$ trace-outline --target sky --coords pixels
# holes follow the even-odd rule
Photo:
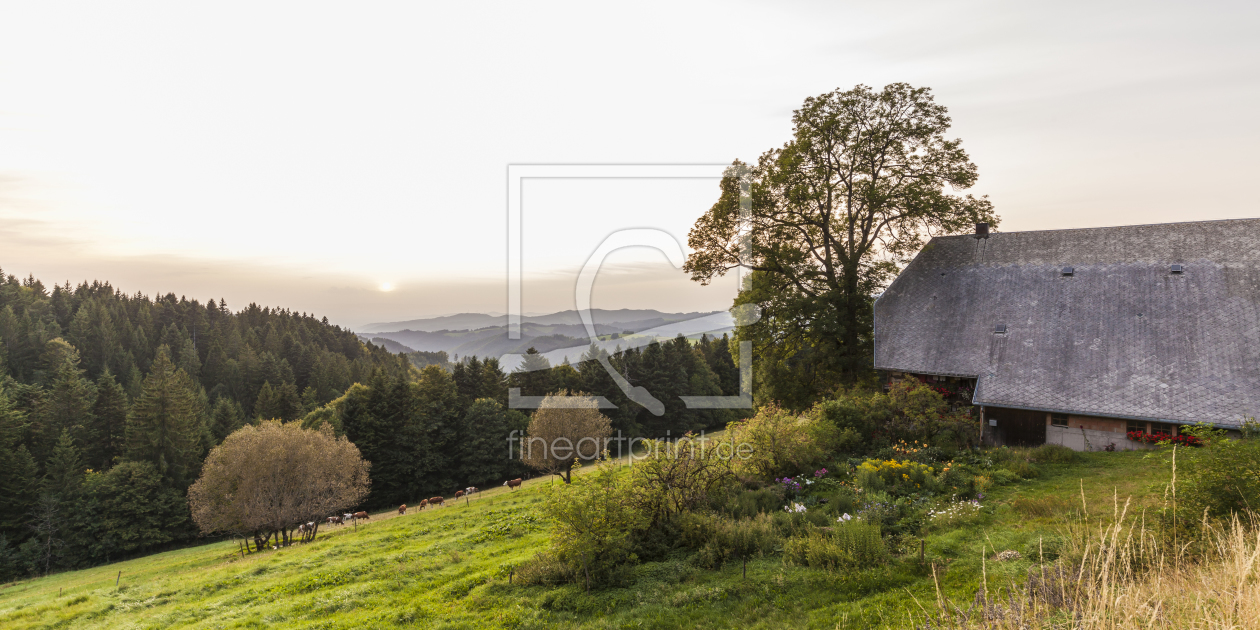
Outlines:
[[[972,193],[989,195],[1007,231],[1260,216],[1253,185],[1260,134],[1260,4],[1237,2],[937,2],[341,3],[0,2],[0,269],[52,283],[107,280],[123,291],[223,298],[237,310],[252,302],[322,315],[345,327],[462,312],[506,311],[508,164],[725,164],[737,158],[749,161],[790,139],[790,114],[805,98],[833,90],[901,82],[930,87],[981,173]],[[522,308],[535,314],[573,308],[576,272],[608,233],[631,226],[661,228],[685,245],[688,228],[717,198],[717,179],[526,179],[522,191]],[[652,250],[614,252],[595,283],[593,307],[692,311],[725,310],[735,293],[733,277],[702,288]]]

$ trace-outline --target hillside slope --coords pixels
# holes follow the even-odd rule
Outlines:
[[[59,626],[82,628],[155,627],[280,627],[293,628],[458,627],[462,628],[649,627],[832,628],[911,627],[908,617],[936,600],[932,573],[917,564],[917,545],[887,567],[847,575],[786,565],[775,555],[749,561],[745,579],[738,564],[712,571],[697,569],[680,556],[637,566],[632,585],[587,593],[576,584],[550,587],[509,584],[511,569],[546,547],[546,533],[537,513],[550,480],[533,480],[518,492],[496,487],[470,502],[384,519],[379,514],[364,524],[323,529],[314,543],[242,557],[235,542],[222,542],[0,587],[0,626],[11,629]],[[1138,453],[1090,453],[1078,464],[1046,465],[1040,478],[994,490],[981,524],[937,533],[926,537],[925,556],[936,564],[943,595],[957,602],[969,602],[987,574],[989,590],[1021,585],[1032,563],[1026,558],[1042,541],[1061,534],[1064,515],[1087,496],[1090,515],[1111,515],[1114,500],[1135,499],[1131,510],[1158,503],[1170,473],[1161,462]],[[1003,549],[1021,550],[1025,559],[982,565],[981,557]]]

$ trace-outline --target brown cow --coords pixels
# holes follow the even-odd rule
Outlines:
[[[342,520],[341,517],[335,516],[327,517],[326,521],[329,525],[336,524],[342,524]]]
[[[407,504],[403,504],[399,506],[398,511],[399,515],[405,515],[407,510]]]
[[[428,499],[429,504],[432,506],[442,506],[444,501],[443,497],[439,496]]]
[[[464,490],[459,490],[458,492],[457,490],[454,496],[455,499],[462,498],[465,494]]]
[[[423,510],[428,504],[428,499],[423,499],[418,505],[418,510]]]
[[[365,511],[361,511],[353,514],[353,519],[371,520],[369,514]]]
[[[507,481],[503,484],[507,486],[514,490],[522,485],[522,481],[521,477],[516,479]]]

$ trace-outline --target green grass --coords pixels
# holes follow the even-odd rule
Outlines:
[[[901,557],[883,568],[845,575],[785,565],[777,555],[749,561],[745,580],[738,564],[715,571],[694,568],[682,557],[638,566],[632,586],[587,592],[577,586],[547,587],[508,585],[508,570],[546,547],[546,531],[535,519],[546,481],[538,480],[513,493],[498,487],[470,502],[349,527],[323,528],[316,542],[240,557],[236,543],[224,542],[0,586],[0,628],[226,628],[249,627],[324,628],[424,627],[429,628],[676,627],[699,628],[838,628],[909,627],[908,618],[936,600],[931,571],[918,566],[919,541],[904,541]],[[1135,509],[1160,504],[1170,471],[1159,459],[1132,452],[1084,454],[1078,463],[1041,466],[1041,477],[992,490],[979,523],[926,536],[925,555],[938,564],[942,591],[955,601],[968,602],[981,584],[981,558],[1006,549],[1035,554],[1038,541],[1056,537],[1065,513],[1080,512],[1082,486],[1090,519],[1107,518],[1131,496]],[[1035,557],[985,565],[990,590],[1021,583]],[[119,588],[113,587],[118,571],[123,571]]]

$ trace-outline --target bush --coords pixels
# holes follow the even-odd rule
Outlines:
[[[939,485],[935,476],[936,468],[907,460],[877,460],[871,459],[864,462],[856,468],[856,484],[866,491],[887,492],[897,495],[905,495],[917,493],[929,493],[935,491]]]
[[[1260,440],[1252,439],[1233,440],[1217,435],[1209,436],[1205,448],[1178,451],[1186,458],[1178,462],[1177,471],[1186,478],[1181,495],[1186,499],[1183,505],[1187,510],[1187,516],[1197,521],[1206,512],[1209,516],[1221,518],[1255,509],[1260,505]]]
[[[888,552],[877,526],[859,522],[850,522],[826,529],[814,529],[803,536],[794,537],[784,542],[784,561],[790,564],[834,571],[875,567],[888,561]]]
[[[628,479],[623,485],[634,509],[649,519],[649,526],[673,519],[677,514],[723,502],[724,498],[736,492],[737,483],[731,469],[731,461],[720,448],[685,438],[675,442],[651,440],[643,441],[648,457],[635,462],[627,474]]]
[[[835,425],[823,421],[815,414],[796,415],[771,403],[762,408],[753,418],[728,425],[728,431],[738,454],[733,460],[737,472],[765,480],[782,475],[790,476],[814,471],[834,448],[839,438],[839,432]]]
[[[628,476],[618,476],[611,466],[602,466],[594,472],[574,479],[572,483],[552,486],[547,499],[543,504],[543,513],[554,522],[551,537],[551,552],[554,559],[567,567],[567,575],[596,584],[609,583],[616,576],[618,566],[637,561],[630,538],[633,531],[647,529],[648,517],[633,508],[629,495]],[[558,576],[561,572],[552,571],[546,574]]]

